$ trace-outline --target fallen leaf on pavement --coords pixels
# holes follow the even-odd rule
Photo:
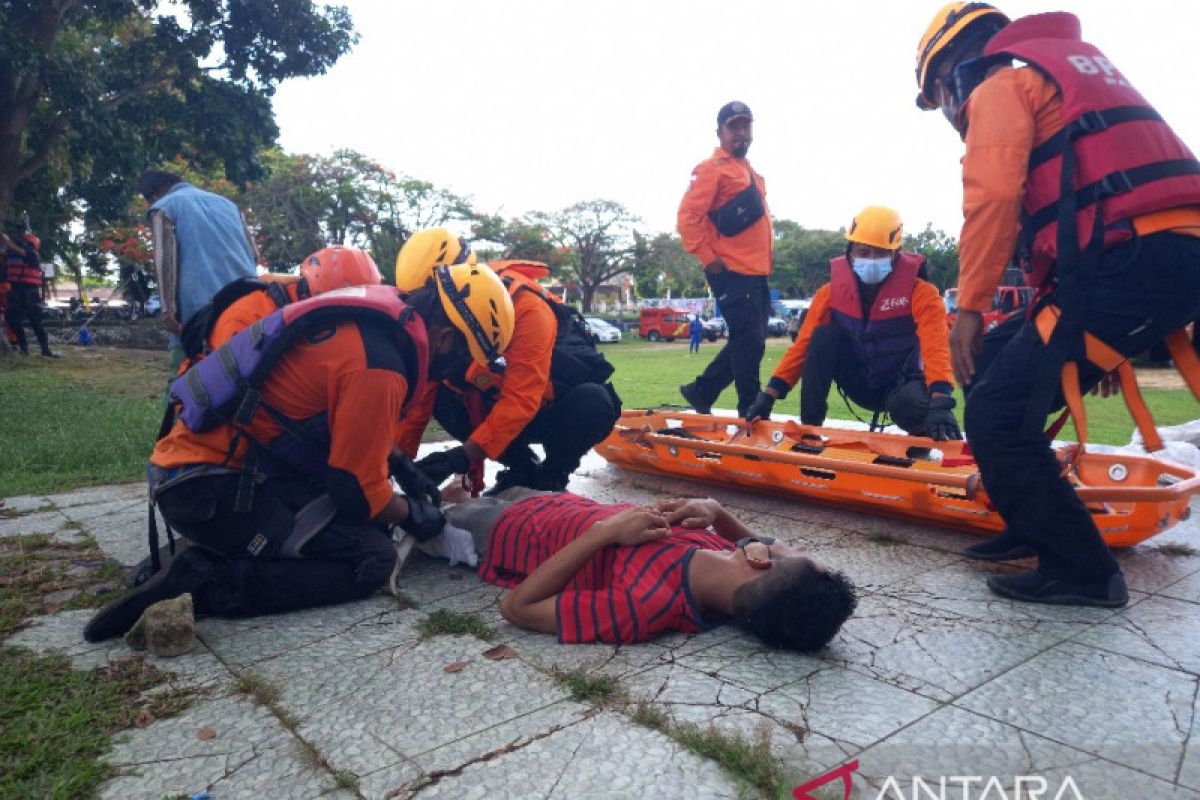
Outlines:
[[[217,734],[216,734],[215,730],[210,727],[204,727],[199,730],[196,735],[199,740],[209,740],[215,738]]]
[[[156,721],[155,717],[147,708],[143,708],[138,711],[134,721],[135,726],[139,728],[144,728]]]
[[[495,661],[515,658],[518,654],[511,648],[504,644],[493,647],[482,654],[484,658]]]
[[[444,667],[444,672],[449,673],[456,673],[461,671],[466,667],[466,662],[459,661],[448,664]]]

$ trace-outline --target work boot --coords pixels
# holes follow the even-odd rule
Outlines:
[[[531,488],[542,491],[555,492],[565,492],[570,479],[570,472],[549,468],[543,463],[538,469],[534,477]]]
[[[962,555],[975,560],[994,562],[1036,557],[1036,551],[1031,547],[1019,536],[1006,528],[998,534],[985,541],[966,548],[962,551]]]
[[[701,399],[699,390],[695,383],[680,385],[679,390],[685,400],[693,409],[696,413],[706,415],[711,414],[711,403],[705,402]]]
[[[987,583],[989,589],[996,594],[1006,598],[1025,602],[1060,605],[1072,605],[1117,608],[1125,606],[1130,598],[1122,574],[1119,570],[1105,580],[1086,583],[1072,583],[1047,577],[1036,571],[1031,571],[1015,575],[995,575],[988,578]]]
[[[148,607],[131,629],[124,636],[126,643],[134,650],[148,650],[156,656],[166,658],[176,657],[190,652],[196,646],[195,621],[191,594],[185,593],[173,599],[161,601]]]
[[[56,359],[62,357],[58,354],[53,352],[47,348],[40,353],[41,357],[51,359]]]
[[[152,556],[147,556],[132,569],[127,578],[127,586],[132,589],[137,587],[144,583],[155,574]],[[160,566],[163,570],[168,568],[175,557],[185,549],[191,546],[191,541],[179,535],[174,541],[174,553],[170,543],[163,545],[159,548]]]
[[[169,567],[161,570],[140,586],[124,596],[113,601],[96,613],[86,625],[83,632],[85,640],[93,643],[123,635],[130,630],[149,607],[161,601],[175,598],[184,593],[195,593],[207,583],[213,571],[212,557],[198,548],[192,547],[178,554]]]

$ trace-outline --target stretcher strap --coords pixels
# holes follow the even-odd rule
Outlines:
[[[1121,391],[1130,414],[1142,436],[1144,446],[1149,453],[1162,449],[1163,445],[1150,412],[1137,384],[1135,371],[1127,358],[1092,334],[1084,332],[1085,358],[1107,374],[1116,371],[1120,381]],[[1068,411],[1074,422],[1080,443],[1072,460],[1076,461],[1084,452],[1087,440],[1087,421],[1080,388],[1078,362],[1069,360],[1062,367],[1061,386]],[[1043,343],[1048,342],[1058,321],[1059,311],[1055,306],[1045,306],[1034,320]],[[1064,420],[1061,416],[1046,432],[1052,438],[1061,428]],[[1200,379],[1200,364],[1196,375]]]
[[[1194,349],[1193,345],[1184,329],[1180,329],[1168,335],[1165,340],[1167,347],[1175,365],[1196,399],[1200,401],[1200,358]],[[1200,325],[1197,330],[1193,332],[1193,336],[1200,336]]]

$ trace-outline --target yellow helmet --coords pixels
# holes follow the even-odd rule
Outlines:
[[[457,236],[443,226],[418,231],[407,240],[397,255],[395,275],[397,288],[410,292],[420,288],[433,274],[434,269],[439,265],[476,264],[475,256],[465,238]]]
[[[499,277],[486,265],[463,264],[439,265],[432,270],[442,306],[450,321],[465,337],[473,360],[481,365],[500,372],[504,366],[502,355],[509,345],[514,331],[515,313],[509,293]]]
[[[1002,26],[1009,22],[1008,17],[991,5],[981,2],[951,2],[942,7],[934,16],[918,44],[916,62],[916,76],[919,92],[916,103],[921,109],[930,110],[939,108],[939,103],[932,93],[930,66],[938,55],[943,54],[955,40],[977,21],[988,18]]]
[[[888,250],[898,250],[901,246],[903,235],[903,223],[898,213],[890,208],[882,206],[867,206],[855,216],[845,235],[847,242],[863,244]]]

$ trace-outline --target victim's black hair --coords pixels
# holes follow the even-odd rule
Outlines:
[[[773,647],[813,653],[830,641],[858,605],[854,584],[840,572],[816,568],[809,559],[777,560],[766,574],[739,587],[733,596],[733,623]]]

